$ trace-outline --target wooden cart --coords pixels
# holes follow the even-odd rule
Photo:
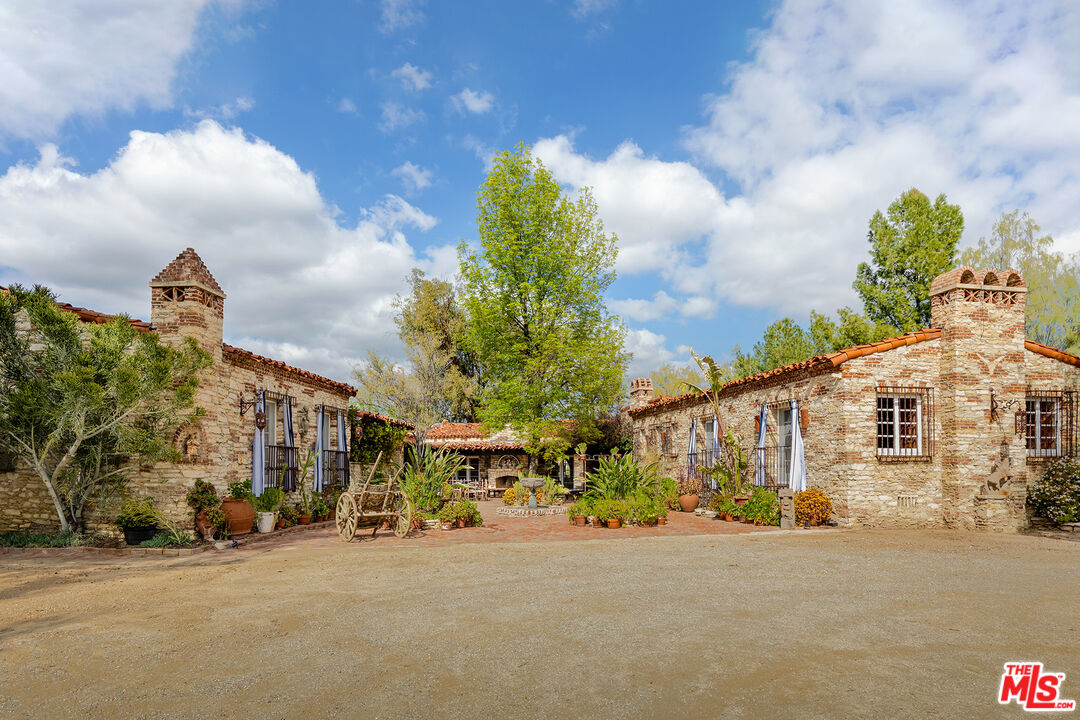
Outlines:
[[[413,513],[412,503],[404,492],[397,486],[400,470],[388,483],[382,484],[372,482],[381,457],[380,453],[364,485],[358,488],[351,482],[349,487],[340,497],[336,507],[336,525],[340,536],[347,542],[353,540],[365,519],[373,519],[372,537],[376,533],[383,521],[388,522],[395,535],[400,538],[404,538],[410,530]]]

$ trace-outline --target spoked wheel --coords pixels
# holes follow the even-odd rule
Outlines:
[[[399,513],[396,517],[393,526],[393,530],[396,537],[403,538],[407,535],[411,528],[411,524],[413,512],[412,504],[407,496],[402,496],[400,502]]]
[[[340,537],[347,542],[352,541],[356,533],[358,518],[358,514],[356,504],[352,495],[348,493],[343,493],[340,497],[336,509],[336,524]]]

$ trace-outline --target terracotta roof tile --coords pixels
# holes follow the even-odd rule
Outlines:
[[[480,439],[485,437],[481,423],[460,423],[442,422],[429,430],[426,436],[428,440],[455,439]]]
[[[406,428],[410,430],[414,428],[413,424],[375,412],[364,410],[357,410],[354,415],[358,419],[372,419],[384,422],[390,425]]]
[[[911,332],[900,336],[841,350],[836,352],[811,358],[805,361],[795,363],[732,381],[723,386],[719,392],[723,393],[731,389],[748,387],[781,376],[804,370],[831,370],[852,359],[886,351],[916,343],[940,338],[942,333],[941,329],[931,328]],[[700,393],[692,392],[673,397],[662,397],[654,399],[647,405],[628,411],[630,415],[646,414],[654,410],[704,398]]]
[[[281,370],[349,396],[354,396],[357,390],[350,385],[329,379],[319,375],[287,364],[283,362],[259,355],[247,350],[229,345],[222,344],[223,355],[233,360],[245,360]]]
[[[1062,362],[1076,367],[1080,367],[1080,357],[1053,347],[1048,346],[1028,339],[1025,342],[1025,348],[1028,350]]]
[[[490,434],[485,433],[481,423],[456,423],[444,422],[429,429],[426,439],[432,446],[451,448],[457,450],[524,450],[524,444],[509,427]]]

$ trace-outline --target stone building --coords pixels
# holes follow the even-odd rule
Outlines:
[[[1080,390],[1080,358],[1024,338],[1025,283],[1018,272],[960,268],[936,277],[931,286],[932,328],[829,354],[727,383],[719,392],[721,416],[718,420],[705,396],[652,397],[652,383],[647,377],[632,382],[628,412],[633,421],[636,458],[659,457],[664,473],[678,477],[719,461],[718,427],[734,429],[750,462],[750,478],[757,484],[782,487],[798,476],[801,446],[805,485],[822,489],[833,502],[835,519],[843,525],[940,526],[1014,531],[1026,526],[1026,488],[1051,459],[1076,454],[1077,395]]]
[[[187,248],[151,281],[151,322],[132,321],[137,330],[158,332],[165,342],[192,336],[213,357],[213,364],[201,377],[195,403],[207,411],[197,424],[180,427],[173,438],[184,459],[179,463],[160,463],[132,474],[128,482],[133,496],[152,496],[170,519],[188,523],[185,494],[197,478],[212,482],[223,495],[228,483],[246,480],[259,470],[264,485],[295,489],[298,465],[308,451],[320,450],[319,478],[324,486],[347,485],[349,474],[347,407],[356,390],[350,386],[222,342],[225,293],[193,249]],[[40,479],[23,466],[0,472],[0,530],[57,527],[56,513]],[[110,526],[116,508],[96,508],[88,512],[88,526]],[[65,304],[60,306],[86,322],[107,322],[111,316]],[[262,447],[254,446],[257,433]],[[306,480],[310,487],[313,478],[310,472]]]

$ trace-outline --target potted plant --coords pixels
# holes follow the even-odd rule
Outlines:
[[[657,525],[667,525],[667,510],[665,507],[661,512],[657,519]]]
[[[223,526],[219,519],[223,516],[219,510],[221,502],[216,489],[211,483],[197,479],[186,495],[186,501],[193,513],[197,530],[205,540],[213,539],[214,530]],[[213,517],[218,519],[219,523],[214,523],[210,516],[211,511],[218,511],[213,513]]]
[[[158,533],[159,525],[159,515],[154,505],[153,498],[148,497],[143,500],[128,499],[121,506],[120,513],[115,522],[123,531],[127,545],[137,545],[152,538]]]
[[[678,485],[679,503],[682,512],[693,512],[697,507],[700,501],[700,495],[703,486],[701,480],[696,477],[688,477],[679,481]]]
[[[578,526],[585,526],[588,513],[589,515],[588,501],[583,498],[570,504],[567,508],[567,514],[570,524]]]
[[[281,529],[295,525],[298,521],[299,515],[295,507],[288,505],[283,505],[279,511],[279,515],[276,527]]]
[[[255,498],[251,491],[251,479],[229,484],[229,495],[221,502],[221,508],[228,519],[230,535],[242,535],[250,533],[254,524],[255,512],[253,502]]]
[[[828,521],[831,516],[833,508],[830,499],[819,488],[811,488],[794,495],[794,504],[796,524],[816,526]]]
[[[298,501],[296,506],[299,514],[298,523],[304,525],[309,524],[312,519],[312,507],[310,495],[307,487],[305,478],[302,476],[297,484],[297,491]]]
[[[257,519],[257,528],[260,533],[267,533],[272,531],[275,527],[277,519],[277,514],[284,502],[285,497],[283,491],[277,488],[267,488],[262,494],[256,498],[254,503]]]
[[[329,509],[320,495],[314,495],[311,507],[312,515],[317,521],[321,521],[325,520],[329,513]]]

